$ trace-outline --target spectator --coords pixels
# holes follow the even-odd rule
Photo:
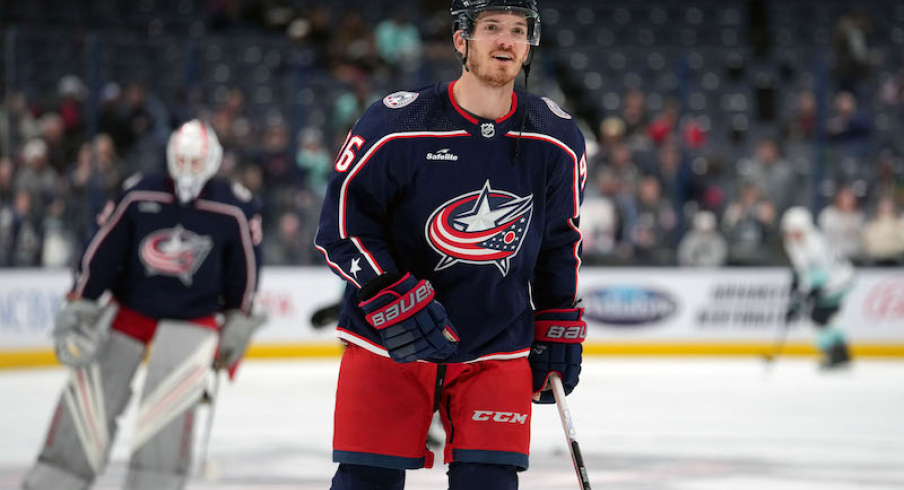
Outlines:
[[[0,266],[13,267],[38,267],[41,250],[41,238],[34,220],[36,215],[33,211],[31,194],[21,189],[14,194],[12,205],[0,209]]]
[[[73,75],[65,75],[58,83],[58,92],[60,100],[57,110],[62,119],[65,133],[67,156],[73,154],[78,142],[83,136],[84,125],[83,116],[83,101],[87,93],[87,89],[81,79]]]
[[[12,161],[6,157],[0,157],[0,208],[11,205],[15,189],[14,185],[15,173],[15,168]]]
[[[29,193],[30,197],[28,208],[34,207],[40,215],[43,211],[43,204],[49,201],[56,192],[57,178],[57,173],[49,164],[48,147],[42,139],[33,139],[26,144],[21,153],[23,165],[16,174],[15,183],[15,188]]]
[[[709,211],[698,211],[694,217],[693,222],[693,228],[682,238],[678,248],[678,264],[685,267],[716,267],[724,265],[728,255],[728,247],[725,240],[718,231],[715,215]]]
[[[356,78],[353,86],[353,90],[345,92],[336,99],[333,110],[332,119],[332,128],[338,133],[345,134],[354,124],[357,120],[358,116],[364,112],[372,103],[380,99],[379,95],[371,91],[370,83],[366,77],[361,76]]]
[[[421,42],[419,30],[416,26],[406,20],[406,12],[397,9],[391,16],[377,25],[375,29],[375,39],[378,52],[383,61],[393,67],[398,67],[407,72],[416,69],[421,57]]]
[[[789,125],[786,132],[788,139],[792,142],[811,142],[815,134],[817,119],[817,104],[816,97],[813,91],[805,90],[797,94],[796,101],[796,106],[790,118]]]
[[[757,143],[755,156],[751,161],[742,163],[739,170],[744,179],[752,181],[764,192],[764,196],[774,204],[778,213],[782,213],[795,202],[795,194],[800,192],[798,183],[795,179],[793,170],[787,161],[783,159],[777,142],[771,138],[764,138]]]
[[[852,189],[848,186],[841,186],[837,191],[832,205],[825,208],[818,216],[818,224],[829,245],[838,256],[846,258],[856,262],[861,258],[861,240],[864,224],[864,216],[858,205],[857,199]]]
[[[589,171],[593,174],[598,172],[612,160],[612,155],[616,148],[624,143],[625,139],[625,125],[623,121],[617,117],[612,116],[605,119],[599,125],[598,136],[599,148],[595,155],[592,156],[589,163],[590,168]],[[630,147],[627,148],[630,155]]]
[[[296,164],[305,176],[306,187],[316,195],[318,201],[322,201],[326,191],[330,174],[332,170],[332,158],[324,147],[322,131],[315,127],[306,127],[299,132],[299,146],[296,156]]]
[[[66,145],[66,133],[64,119],[58,114],[53,112],[49,112],[42,115],[38,121],[39,131],[41,140],[45,143],[48,163],[56,172],[60,172],[64,170],[65,166],[70,160]]]
[[[294,265],[311,263],[311,255],[310,250],[313,239],[302,232],[301,221],[298,215],[292,212],[286,212],[280,216],[276,235],[264,242],[264,260],[266,264],[275,265]]]
[[[265,184],[270,190],[295,185],[295,170],[289,158],[289,133],[285,122],[280,116],[273,116],[268,122],[262,137],[262,150],[257,159],[264,172]]]
[[[869,76],[871,62],[870,57],[869,37],[871,28],[869,18],[865,12],[859,10],[846,13],[839,18],[832,36],[832,47],[837,60],[834,74],[834,78],[839,87],[847,91],[857,92],[860,87],[859,84]]]
[[[70,265],[74,254],[74,245],[71,233],[65,226],[66,202],[60,197],[56,197],[47,208],[47,212],[42,223],[43,238],[41,251],[40,266],[45,267],[64,267]]]
[[[348,82],[364,73],[370,73],[377,64],[376,48],[372,31],[368,28],[360,14],[356,9],[346,9],[332,40],[332,45],[330,50],[333,63],[333,74],[339,81]]]
[[[878,203],[875,214],[866,224],[863,231],[863,245],[866,258],[874,265],[891,266],[901,265],[904,260],[904,221],[896,212],[894,200],[889,196],[883,196]]]
[[[621,119],[624,123],[624,135],[632,146],[637,147],[646,147],[648,144],[645,133],[648,122],[648,116],[646,110],[646,95],[641,90],[630,90],[625,94],[623,107],[621,115]]]
[[[670,201],[663,197],[660,182],[655,177],[645,176],[640,181],[638,187],[638,215],[631,233],[635,257],[645,263],[659,265],[669,265],[672,261],[672,252],[674,248],[673,232],[676,224],[676,217]]]
[[[729,253],[728,264],[742,266],[765,265],[775,256],[774,249],[776,237],[776,214],[774,205],[763,197],[760,189],[755,183],[747,181],[742,184],[739,197],[727,207],[722,220],[722,227],[728,243]]]
[[[859,109],[856,97],[850,92],[843,91],[836,94],[833,103],[833,112],[826,122],[826,133],[836,153],[835,162],[845,163],[845,160],[853,160],[853,164],[841,169],[835,169],[844,171],[843,178],[852,178],[857,171],[857,163],[863,161],[869,152],[869,136],[871,129],[870,118]]]

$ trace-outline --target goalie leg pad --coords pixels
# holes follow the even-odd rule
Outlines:
[[[139,408],[135,436],[126,487],[132,490],[166,490],[183,488],[190,469],[195,407],[202,397],[216,348],[218,338],[217,331],[186,322],[164,320],[160,322],[153,342],[152,353],[148,363],[146,379]]]
[[[35,466],[30,470],[23,484],[24,488],[35,490],[79,489],[86,488],[105,467],[112,442],[117,430],[117,419],[126,406],[131,396],[130,384],[145,351],[143,344],[117,332],[112,332],[101,347],[95,362],[87,366],[73,370],[54,413],[45,443]]]

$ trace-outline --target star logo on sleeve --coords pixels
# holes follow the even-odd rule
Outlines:
[[[360,258],[356,258],[351,260],[351,265],[349,271],[357,280],[357,272],[362,270],[359,264],[360,260]]]

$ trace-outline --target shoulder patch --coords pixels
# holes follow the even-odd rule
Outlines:
[[[127,191],[131,189],[137,185],[141,181],[143,177],[142,173],[137,172],[132,175],[124,180],[122,186],[123,191]]]
[[[233,193],[239,201],[244,202],[250,202],[252,198],[251,191],[239,182],[233,182],[231,187]]]
[[[399,91],[384,97],[383,102],[386,107],[393,109],[400,109],[414,102],[419,97],[419,93],[415,92]]]
[[[546,97],[542,97],[542,99],[547,105],[552,112],[561,118],[566,119],[572,119],[572,116],[566,112],[558,105],[550,99]]]

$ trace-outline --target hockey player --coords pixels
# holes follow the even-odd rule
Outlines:
[[[576,293],[582,243],[578,223],[586,173],[584,141],[573,118],[552,101],[513,88],[518,73],[529,68],[531,51],[540,41],[540,18],[536,0],[454,0],[451,9],[454,25],[453,43],[464,68],[459,79],[413,91],[396,92],[371,106],[356,123],[337,159],[323,207],[316,243],[332,270],[348,282],[337,333],[348,345],[341,364],[336,403],[333,459],[340,464],[331,484],[334,490],[403,489],[406,469],[432,467],[434,457],[424,446],[432,414],[438,409],[446,429],[445,461],[451,490],[517,489],[517,472],[528,468],[531,401],[554,402],[546,383],[551,372],[561,373],[567,393],[577,385],[585,328]]]
[[[125,489],[136,490],[167,490],[184,488],[191,462],[194,409],[201,398],[211,366],[224,367],[237,363],[261,318],[250,314],[259,270],[260,219],[246,188],[214,178],[223,152],[212,129],[196,120],[184,124],[171,136],[167,149],[168,174],[127,178],[116,204],[110,203],[99,218],[99,227],[81,258],[75,283],[56,319],[54,335],[58,360],[71,368],[71,375],[52,417],[46,441],[36,463],[24,479],[23,488],[34,490],[85,490],[104,469],[117,428],[116,421],[132,396],[130,385],[137,368],[154,339],[139,405]],[[101,307],[101,295],[113,297],[108,306]],[[222,311],[225,320],[220,328],[215,317]]]
[[[781,227],[784,238],[784,246],[792,265],[792,283],[786,321],[792,322],[809,309],[810,317],[818,329],[817,344],[824,357],[820,366],[831,369],[847,365],[850,361],[850,356],[843,332],[833,321],[841,307],[845,296],[851,289],[854,279],[854,269],[850,262],[834,254],[819,231],[814,226],[810,211],[801,207],[792,207],[785,212],[781,221]]]

